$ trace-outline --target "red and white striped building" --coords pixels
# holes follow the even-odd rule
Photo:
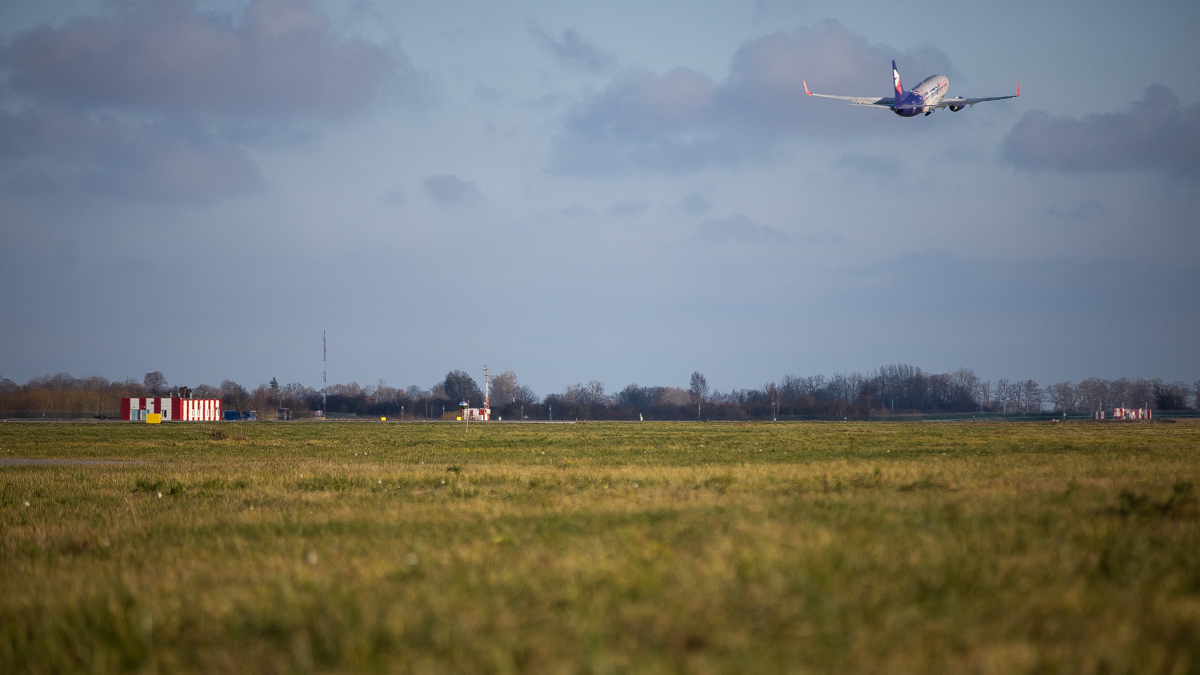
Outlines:
[[[485,407],[483,408],[467,408],[463,411],[468,421],[490,421],[490,408]]]
[[[162,414],[162,421],[220,421],[222,417],[222,404],[220,399],[187,399],[175,397],[128,397],[121,400],[121,419],[127,421],[145,421],[148,414]]]

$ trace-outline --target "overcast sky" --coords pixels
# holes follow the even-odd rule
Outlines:
[[[322,329],[328,330],[330,381],[430,386],[452,369],[514,371],[541,396],[578,381],[685,386],[694,369],[720,390],[759,386],[782,375],[866,371],[898,361],[939,373],[970,366],[982,377],[1055,381],[1118,376],[1195,380],[1200,376],[1200,8],[1197,2],[842,2],[773,0],[636,2],[309,2],[298,0],[116,2],[7,0],[0,8],[0,375],[19,381],[58,371],[120,379],[160,369],[172,384],[291,382],[320,386]],[[908,88],[935,72],[949,76],[951,96],[999,96],[1021,89],[1021,98],[913,119],[803,95],[802,78],[814,92],[889,96],[893,58]]]

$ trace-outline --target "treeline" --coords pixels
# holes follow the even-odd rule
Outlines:
[[[542,398],[522,384],[511,370],[491,378],[490,399],[493,419],[567,420],[643,420],[818,418],[920,413],[1039,413],[1049,411],[1086,412],[1116,407],[1179,410],[1200,408],[1200,383],[1166,382],[1159,378],[1086,379],[1079,383],[1061,382],[1044,387],[1034,380],[981,380],[969,368],[943,374],[928,373],[907,364],[886,365],[868,373],[801,376],[788,375],[755,389],[711,390],[703,373],[693,372],[688,387],[630,385],[610,394],[601,381],[578,383]],[[274,379],[251,390],[229,379],[216,386],[201,384],[190,389],[195,398],[220,398],[226,409],[257,411],[260,419],[272,419],[281,408],[297,419],[312,415],[315,411],[408,419],[436,419],[457,417],[462,401],[473,407],[482,407],[485,398],[477,380],[457,369],[431,387],[394,388],[381,379],[375,385],[335,384],[323,391],[297,382],[282,385]],[[66,373],[35,378],[22,385],[0,377],[0,412],[54,411],[84,416],[111,416],[120,406],[121,397],[177,395],[178,386],[172,387],[160,371],[147,373],[140,383],[130,378],[117,383],[98,376],[77,379]]]

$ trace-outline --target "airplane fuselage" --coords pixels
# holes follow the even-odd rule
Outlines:
[[[929,77],[897,99],[893,106],[893,112],[903,117],[913,117],[932,112],[947,93],[949,84],[946,76],[938,74]]]

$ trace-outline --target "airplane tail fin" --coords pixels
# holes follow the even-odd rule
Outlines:
[[[898,103],[903,96],[904,92],[901,81],[900,75],[897,68],[895,60],[893,60],[892,65],[895,94],[895,99]]]

